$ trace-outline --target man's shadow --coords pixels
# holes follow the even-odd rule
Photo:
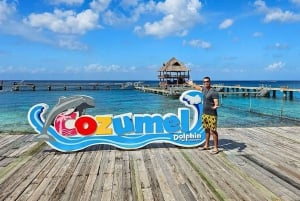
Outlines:
[[[224,151],[233,150],[237,149],[237,152],[241,152],[248,146],[244,143],[238,142],[228,139],[219,139],[219,147],[224,149],[222,150]]]

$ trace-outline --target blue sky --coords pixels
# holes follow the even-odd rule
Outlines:
[[[121,0],[38,0],[31,1],[19,0],[0,0],[0,80],[48,80],[157,80],[157,72],[163,63],[174,57],[190,68],[192,79],[198,80],[205,76],[209,76],[214,80],[300,80],[300,0],[202,0],[167,0],[163,1]]]

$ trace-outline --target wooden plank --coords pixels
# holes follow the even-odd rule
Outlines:
[[[154,145],[155,151],[153,148],[153,155],[157,163],[158,166],[159,164],[159,169],[155,169],[161,174],[164,175],[164,181],[168,187],[169,191],[168,193],[172,195],[166,198],[166,200],[177,200],[175,199],[181,200],[185,200],[184,196],[180,193],[180,189],[176,181],[171,175],[171,171],[172,171],[168,165],[167,160],[168,162],[167,151],[167,147],[165,147],[169,145],[161,144],[156,144]],[[185,195],[188,195],[185,193],[188,193],[188,189],[187,187],[186,189],[184,185],[180,186],[183,187]],[[192,194],[188,196],[191,200],[195,200],[194,196]],[[159,176],[158,174],[158,178],[163,179]]]
[[[36,175],[29,185],[27,186],[25,190],[18,199],[19,200],[28,200],[35,191],[37,190],[40,185],[45,179],[47,174],[52,171],[55,165],[58,161],[59,160],[59,156],[55,155],[49,155],[50,160],[45,165],[37,175],[36,173]],[[42,188],[42,192],[39,192],[37,193],[39,194],[43,193],[43,190],[46,190]]]
[[[45,189],[39,199],[40,200],[50,200],[51,197],[55,191],[55,190],[61,181],[62,178],[64,178],[64,175],[69,167],[75,156],[75,154],[62,154],[57,164],[54,165],[58,167],[52,169],[57,169],[57,171],[52,173],[46,176],[46,180],[49,180],[43,183],[46,184],[48,185],[45,188]]]
[[[151,146],[147,146],[147,150],[146,148],[143,152],[143,155],[145,163],[145,166],[147,171],[148,179],[150,183],[151,188],[153,197],[153,200],[164,200],[163,190],[161,189],[160,184],[159,178],[157,178],[155,166],[156,164],[153,163],[153,156],[151,156],[150,148],[152,148]]]
[[[49,171],[45,173],[45,177],[41,179],[43,180],[36,182],[37,186],[34,186],[33,190],[31,194],[28,193],[27,196],[29,197],[25,198],[20,197],[20,200],[27,200],[34,201],[43,200],[40,198],[42,195],[43,194],[49,194],[54,191],[54,188],[51,188],[51,182],[53,182],[55,183],[57,179],[55,176],[62,168],[66,163],[68,155],[66,154],[62,154],[64,155],[54,155],[53,160],[53,165],[49,170]],[[46,167],[45,167],[44,170],[48,168]]]
[[[4,147],[12,141],[13,141],[13,139],[12,135],[6,134],[0,134],[1,141],[0,142],[1,152],[4,148]]]
[[[77,165],[79,162],[82,156],[82,152],[78,152],[74,153],[70,153],[72,154],[76,155],[75,156],[69,165],[65,173],[51,195],[49,200],[61,200],[62,196],[64,196],[65,192],[66,189],[70,179],[72,176],[74,172],[77,167]],[[66,195],[69,196],[71,195]]]
[[[124,200],[123,187],[122,183],[123,167],[123,156],[122,151],[118,150],[117,152],[116,150],[115,161],[114,171],[113,175],[112,190],[111,200]]]
[[[9,156],[9,154],[16,150],[20,141],[20,139],[24,139],[24,136],[22,135],[9,135],[12,137],[8,139],[7,140],[4,146],[2,147],[1,147],[0,151],[0,155],[3,156],[7,156],[5,157]]]
[[[141,182],[139,178],[139,174],[137,164],[135,160],[134,160],[132,155],[130,155],[130,162],[131,178],[132,196],[134,201],[143,201],[143,196]]]
[[[23,144],[20,144],[20,147],[13,152],[8,155],[8,157],[16,157],[21,155],[34,147],[39,143],[41,142],[27,142]]]
[[[80,154],[81,156],[79,162],[78,162],[74,171],[69,181],[68,182],[64,191],[64,193],[60,199],[60,200],[64,200],[68,201],[70,200],[74,200],[81,196],[81,191],[85,182],[87,178],[86,175],[86,171],[89,171],[88,167],[90,166],[86,165],[89,163],[90,157],[91,156],[89,151],[81,151]]]
[[[103,146],[99,145],[95,145],[97,146],[94,146],[93,156],[91,158],[91,169],[88,175],[88,178],[85,186],[79,200],[83,201],[90,200],[91,197],[93,192],[93,188],[97,178],[97,176],[102,158],[104,152],[100,151]]]
[[[132,158],[132,160],[134,160],[137,169],[136,170],[138,173],[138,179],[140,184],[139,188],[141,191],[143,198],[144,201],[152,201],[153,199],[150,183],[148,178],[147,171],[145,165],[145,163],[142,152],[146,151],[144,150],[136,150],[131,152]]]
[[[177,169],[185,180],[185,184],[193,191],[195,195],[197,200],[215,200],[217,199],[215,193],[211,189],[209,183],[210,185],[210,183],[202,178],[204,177],[199,170],[199,172],[198,172],[194,170],[193,166],[191,166],[190,161],[187,160],[185,155],[181,152],[186,149],[172,149],[172,150],[171,154]]]
[[[98,168],[97,177],[96,177],[92,193],[91,198],[92,201],[97,201],[101,200],[102,196],[103,189],[105,178],[106,175],[104,173],[107,168],[108,161],[109,159],[110,149],[111,147],[107,145],[103,145],[101,150],[102,154],[102,158]]]
[[[131,189],[131,173],[130,166],[129,151],[124,151],[123,154],[123,172],[122,179],[124,195],[124,200],[128,201],[132,201],[133,199],[132,195],[133,193]]]
[[[243,155],[248,155],[257,161],[261,161],[264,167],[259,166],[258,164],[254,164],[246,158],[243,158],[244,162],[243,169],[248,175],[257,180],[257,182],[263,184],[266,189],[273,193],[273,195],[269,195],[274,198],[274,194],[282,196],[281,195],[285,194],[285,197],[295,197],[295,189],[290,189],[294,187],[288,187],[285,181],[277,177],[279,176],[272,174],[275,172],[280,172],[280,174],[285,174],[285,171],[276,167],[280,164],[286,159],[285,155],[289,153],[287,150],[283,155],[280,154],[284,151],[280,150],[290,146],[286,146],[278,147],[273,145],[276,144],[281,140],[277,138],[279,137],[272,136],[268,133],[261,132],[259,128],[255,129],[251,128],[246,129],[231,129],[231,134],[234,139],[239,139],[247,144],[247,148],[243,150]],[[268,169],[274,172],[271,173],[265,170],[265,167],[272,167]],[[253,168],[250,170],[248,164],[252,164]],[[295,179],[295,177],[290,175],[289,178],[291,179]],[[288,141],[284,141],[286,145],[289,145]],[[230,160],[237,157],[231,157]],[[281,187],[285,185],[285,189]],[[231,154],[227,153],[228,157]],[[293,171],[296,171],[294,166]]]
[[[102,195],[101,200],[105,201],[107,200],[111,200],[112,195],[113,181],[114,172],[115,160],[116,150],[112,148],[113,149],[109,151],[109,156],[106,170],[104,170],[103,174],[105,175],[104,180],[102,192]]]
[[[255,200],[259,200],[262,198],[256,197],[252,197],[251,189],[251,185],[244,182],[244,178],[239,175],[235,170],[230,167],[232,166],[227,165],[228,163],[224,163],[223,154],[221,154],[214,156],[210,155],[208,151],[194,150],[196,151],[188,150],[183,150],[189,153],[183,153],[188,157],[193,158],[188,160],[192,162],[190,163],[195,163],[195,169],[199,169],[200,174],[203,174],[202,178],[203,177],[212,185],[214,189],[218,190],[217,194],[220,194],[220,196],[225,197],[231,199]]]
[[[300,164],[299,127],[253,127],[251,128],[219,128],[219,134],[220,148],[221,152],[217,155],[212,155],[207,151],[201,151],[197,148],[181,148],[168,144],[152,144],[137,150],[120,150],[108,145],[97,145],[78,152],[70,153],[62,153],[55,151],[47,146],[37,153],[30,151],[37,148],[38,143],[32,141],[32,136],[4,136],[5,142],[0,142],[6,146],[0,148],[1,155],[0,164],[0,200],[108,200],[185,200],[277,200],[294,201],[300,197]]]
[[[34,180],[37,176],[45,167],[52,159],[53,156],[50,154],[44,154],[40,152],[37,156],[32,158],[19,169],[12,174],[9,178],[2,183],[1,182],[0,192],[4,192],[0,196],[0,200],[4,199],[7,195],[9,195],[8,199],[11,200],[15,200],[32,184]]]

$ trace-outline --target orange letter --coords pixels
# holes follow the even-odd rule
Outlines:
[[[111,126],[112,120],[112,116],[103,116],[97,115],[95,118],[98,124],[98,126],[95,134],[100,135],[111,135],[113,132],[112,128],[109,128],[110,124]]]

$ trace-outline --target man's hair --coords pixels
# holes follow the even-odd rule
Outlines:
[[[211,77],[207,76],[203,78],[204,79],[202,80],[207,79],[210,81],[210,78]]]

